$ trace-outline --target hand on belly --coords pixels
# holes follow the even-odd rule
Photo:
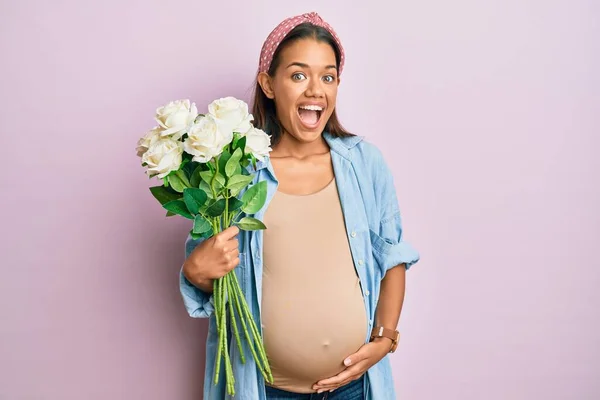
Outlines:
[[[263,330],[265,347],[275,381],[275,385],[285,390],[294,389],[293,391],[313,392],[312,387],[317,381],[335,376],[346,368],[343,364],[343,360],[348,356],[354,353],[364,344],[366,331],[364,318],[345,318],[339,315],[335,316],[331,315],[318,321],[298,320],[291,322],[288,317],[286,324],[265,323]]]

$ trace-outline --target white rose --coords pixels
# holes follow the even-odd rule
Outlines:
[[[259,129],[253,127],[244,135],[246,138],[246,144],[245,153],[252,153],[257,159],[262,161],[272,150],[270,146],[271,142],[270,136],[263,131]]]
[[[142,157],[142,162],[147,163],[147,174],[151,177],[158,175],[159,180],[163,178],[172,171],[177,170],[180,168],[182,161],[183,145],[180,141],[167,137],[158,140],[149,147]]]
[[[150,146],[160,139],[160,135],[163,129],[159,127],[155,127],[147,132],[143,137],[138,140],[136,151],[138,157],[142,157],[147,150],[148,150]]]
[[[210,114],[203,117],[189,129],[188,136],[184,143],[184,148],[186,152],[194,156],[193,161],[204,163],[221,154],[224,147],[232,141],[233,137],[233,132],[229,130],[223,130],[214,117]]]
[[[164,130],[161,134],[163,137],[170,136],[176,140],[180,139],[189,129],[198,115],[198,112],[195,104],[186,99],[187,100],[181,100],[173,101],[157,109],[155,119]]]
[[[232,132],[237,132],[243,134],[247,132],[251,127],[252,115],[248,113],[248,106],[245,102],[232,97],[226,97],[213,101],[208,107],[209,113],[214,117],[224,130],[229,130]]]

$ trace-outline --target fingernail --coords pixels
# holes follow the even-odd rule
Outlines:
[[[347,358],[349,359],[344,360],[344,364],[347,366],[351,365],[351,359]]]
[[[337,389],[332,389],[331,392],[333,392]]]
[[[318,391],[319,394],[323,392],[325,390],[321,389],[319,390]]]

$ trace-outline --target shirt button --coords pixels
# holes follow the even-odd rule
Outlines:
[[[351,234],[351,237],[354,237],[352,238],[356,237],[356,233],[354,230]]]
[[[358,264],[362,266],[364,263],[364,262],[361,258],[359,261],[358,259]]]
[[[369,325],[372,325],[373,322],[371,318],[369,321]]]
[[[369,296],[370,295],[370,291],[368,290],[366,290],[365,293],[366,296]]]

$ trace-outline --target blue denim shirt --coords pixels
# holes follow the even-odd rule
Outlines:
[[[404,240],[400,212],[392,174],[379,149],[359,136],[337,138],[324,131],[323,135],[329,145],[336,182],[344,217],[351,252],[356,272],[360,280],[368,324],[365,328],[365,343],[369,342],[382,280],[389,269],[404,263],[407,269],[419,260],[419,253]],[[204,383],[204,399],[214,400],[231,399],[226,393],[224,363],[222,363],[219,384],[214,386],[213,381],[218,339],[216,329],[213,297],[192,285],[180,271],[180,289],[186,309],[191,317],[209,318],[209,329],[206,346],[206,363]],[[241,231],[238,235],[241,256],[239,265],[234,269],[250,309],[260,331],[263,263],[263,231]],[[247,363],[242,364],[235,340],[230,334],[228,338],[235,380],[235,398],[246,400],[266,400],[263,378],[257,368],[246,342],[242,341]],[[396,400],[390,360],[388,355],[367,371],[365,382],[366,399],[379,400]],[[278,182],[268,156],[254,168],[250,165],[249,171],[256,174],[252,184],[265,179],[267,183],[267,199],[264,207],[253,216],[262,220],[269,203],[277,188]],[[186,259],[202,239],[194,240],[188,236],[185,245]]]

